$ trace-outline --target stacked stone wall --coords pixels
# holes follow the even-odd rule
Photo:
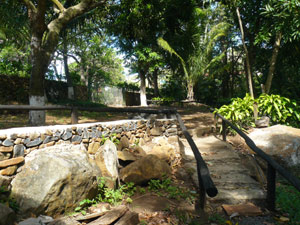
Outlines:
[[[174,136],[180,134],[177,127],[177,120],[165,119],[163,120],[131,120],[99,123],[71,125],[60,125],[44,127],[13,128],[5,130],[0,130],[0,186],[9,186],[10,181],[14,178],[15,174],[21,171],[23,165],[27,154],[33,151],[42,151],[43,148],[64,143],[77,145],[82,143],[84,144],[89,154],[94,154],[102,143],[108,138],[113,139],[114,143],[119,143],[124,136],[128,139],[130,144],[136,144],[140,142],[145,142],[149,141],[156,136]]]

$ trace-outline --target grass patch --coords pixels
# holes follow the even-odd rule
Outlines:
[[[300,193],[297,189],[290,185],[286,184],[279,184],[276,189],[276,204],[280,212],[287,214],[290,220],[287,224],[294,225],[299,225],[300,223]]]

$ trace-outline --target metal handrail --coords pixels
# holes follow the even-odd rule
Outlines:
[[[258,148],[251,138],[250,138],[243,132],[237,127],[218,113],[214,112],[215,115],[222,119],[222,132],[223,140],[226,141],[226,131],[227,125],[228,125],[238,133],[245,141],[248,146],[264,160],[268,163],[267,176],[267,198],[268,208],[272,210],[275,210],[275,203],[276,197],[275,193],[276,185],[276,171],[278,171],[280,175],[286,179],[288,181],[299,191],[300,191],[300,180],[292,174],[285,169],[269,156],[269,155],[259,148]],[[214,111],[216,110],[211,109]]]
[[[55,106],[41,106],[19,105],[0,105],[0,110],[60,110],[71,110],[71,116],[72,124],[78,123],[78,110],[83,111],[106,112],[120,112],[139,113],[160,114],[175,115],[183,134],[187,140],[193,152],[197,165],[197,170],[199,186],[199,203],[201,208],[204,209],[206,198],[206,194],[210,197],[214,197],[219,193],[214,183],[211,178],[208,168],[201,155],[199,150],[196,145],[191,136],[188,132],[179,114],[176,109],[171,108],[159,109],[151,109],[143,107],[136,107],[132,108],[124,107],[120,108],[114,107],[105,107],[101,108],[70,106],[65,106],[61,105]]]

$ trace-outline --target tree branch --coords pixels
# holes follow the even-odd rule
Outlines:
[[[33,1],[27,0],[23,0],[24,3],[28,9],[33,11],[35,14],[37,11],[37,10],[35,6],[32,2]]]
[[[59,9],[62,13],[65,9],[63,5],[57,0],[51,0]]]

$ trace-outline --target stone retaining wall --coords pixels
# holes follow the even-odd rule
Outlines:
[[[95,153],[106,138],[114,138],[116,143],[117,143],[126,137],[129,141],[132,144],[151,140],[155,136],[171,136],[178,135],[180,132],[177,127],[177,121],[172,119],[156,120],[150,119],[152,120],[128,120],[100,123],[95,123],[71,125],[61,125],[38,127],[14,128],[4,130],[0,130],[0,186],[7,186],[13,178],[15,174],[21,170],[21,167],[24,163],[26,155],[32,151],[42,151],[43,148],[64,143],[75,144],[79,144],[83,143],[90,154]]]

